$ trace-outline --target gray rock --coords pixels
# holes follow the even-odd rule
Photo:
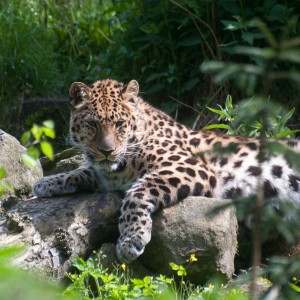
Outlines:
[[[54,172],[55,174],[67,172],[78,168],[84,164],[85,162],[83,155],[77,155],[72,157],[64,159],[60,161],[56,164],[55,172]]]
[[[83,155],[80,153],[79,149],[72,147],[74,148],[70,148],[66,149],[59,153],[55,154],[52,160],[46,157],[42,157],[40,160],[43,168],[44,174],[46,176],[65,172],[76,169],[86,163],[85,162]]]
[[[107,241],[116,241],[118,234],[117,217],[120,206],[120,198],[115,194],[111,193],[109,194],[80,194],[61,197],[37,199],[39,198],[16,202],[13,206],[3,210],[4,218],[0,219],[0,247],[16,245],[25,246],[25,251],[14,263],[26,269],[31,269],[41,271],[49,277],[58,278],[62,278],[69,269],[74,258],[79,256],[85,258],[94,250],[99,248],[101,244]]]
[[[16,262],[19,266],[42,271],[53,278],[62,278],[69,269],[74,258],[79,256],[85,258],[95,250],[99,249],[103,243],[115,243],[118,236],[117,220],[121,201],[119,195],[112,194],[81,194],[50,198],[21,201],[15,203],[4,210],[2,222],[0,218],[0,247],[17,244],[26,246],[26,251]],[[224,202],[212,199],[197,197],[191,197],[174,206],[165,209],[154,216],[153,237],[144,254],[131,265],[136,274],[146,274],[145,268],[157,274],[174,275],[169,266],[169,261],[185,266],[191,254],[195,254],[198,260],[188,267],[188,279],[194,282],[202,282],[213,275],[218,274],[230,278],[234,270],[233,261],[236,248],[236,218],[233,209],[229,208],[221,212],[215,217],[207,217],[206,212]],[[116,258],[114,245],[110,244],[108,248],[104,245],[101,249],[114,263]]]
[[[16,138],[6,133],[0,129],[0,166],[4,166],[6,169],[6,173],[5,180],[9,182],[14,188],[15,192],[18,198],[24,198],[32,191],[32,187],[33,183],[40,179],[43,175],[42,167],[39,162],[35,168],[31,168],[24,163],[22,159],[22,154],[24,154],[26,150],[19,142]]]
[[[175,274],[170,268],[169,263],[171,262],[188,267],[187,271],[189,280],[195,283],[202,283],[212,276],[215,275],[224,277],[228,279],[233,275],[234,269],[234,259],[237,248],[237,221],[234,207],[230,207],[223,209],[216,215],[212,216],[208,215],[210,211],[225,203],[224,201],[202,197],[190,197],[176,205],[164,209],[154,216],[152,240],[150,242],[141,258],[143,265],[148,269],[165,274]],[[198,258],[198,261],[189,264],[188,261],[192,253]]]

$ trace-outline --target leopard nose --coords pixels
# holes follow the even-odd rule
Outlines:
[[[109,150],[97,149],[106,157],[108,157],[113,151],[114,150]]]

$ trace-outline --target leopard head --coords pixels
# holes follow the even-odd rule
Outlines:
[[[114,163],[120,161],[125,155],[129,153],[130,146],[134,145],[137,141],[135,132],[137,131],[138,121],[137,104],[139,100],[138,96],[139,88],[137,81],[132,80],[125,86],[121,83],[109,79],[96,82],[89,87],[80,82],[76,82],[71,85],[69,92],[72,109],[70,121],[70,136],[75,145],[79,145],[84,151],[89,159],[96,162]]]

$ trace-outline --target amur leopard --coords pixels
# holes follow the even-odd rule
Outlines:
[[[264,196],[270,200],[280,198],[300,206],[300,174],[282,154],[262,157],[261,153],[264,145],[272,140],[230,136],[210,131],[199,131],[191,130],[174,120],[168,115],[146,103],[139,95],[139,84],[133,79],[126,85],[111,79],[96,82],[89,87],[77,81],[71,85],[69,92],[72,109],[70,121],[70,135],[73,143],[81,148],[88,162],[87,166],[65,173],[45,177],[33,185],[34,194],[39,197],[49,197],[83,191],[101,191],[122,190],[126,193],[122,203],[119,221],[120,236],[116,247],[118,256],[121,261],[130,262],[142,254],[151,237],[152,222],[151,215],[159,209],[182,200],[191,195],[229,199],[256,194],[259,187],[263,188]],[[300,139],[277,140],[296,152],[300,153]],[[232,149],[224,153],[213,150],[217,148]]]

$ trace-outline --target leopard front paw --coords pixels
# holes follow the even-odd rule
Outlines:
[[[67,194],[76,192],[76,187],[74,186],[68,186],[68,188],[65,187],[64,181],[62,177],[57,176],[53,175],[55,176],[51,176],[45,177],[40,180],[33,185],[33,190],[34,194],[38,197],[50,197]]]
[[[117,243],[116,249],[117,255],[120,261],[122,262],[129,263],[133,261],[139,257],[144,251],[146,245],[147,245],[151,238],[151,234],[149,233],[147,234],[143,233],[142,235],[138,234],[134,234],[133,236],[129,237],[120,237]]]

